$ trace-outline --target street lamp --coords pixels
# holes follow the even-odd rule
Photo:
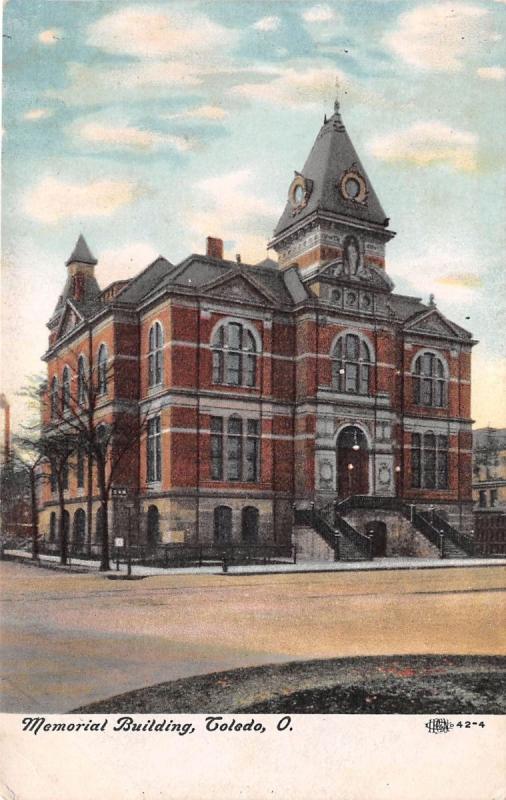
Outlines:
[[[396,496],[400,496],[400,478],[401,468],[398,464],[396,467],[395,465],[395,484]]]
[[[352,450],[354,451],[358,451],[360,448],[358,441],[356,427],[354,430],[354,442],[352,446]]]

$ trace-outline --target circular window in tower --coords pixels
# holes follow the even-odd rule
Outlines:
[[[356,203],[365,203],[367,199],[367,189],[365,180],[355,167],[345,172],[338,183],[339,190],[344,199]]]

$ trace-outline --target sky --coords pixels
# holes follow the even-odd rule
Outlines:
[[[66,278],[65,263],[81,231],[98,261],[97,276],[101,286],[136,273],[160,254],[176,264],[191,252],[204,252],[206,235],[224,238],[226,255],[254,263],[266,257],[266,245],[282,211],[294,170],[301,170],[326,113],[332,113],[337,81],[344,122],[397,236],[387,246],[387,269],[399,292],[427,299],[432,292],[441,311],[480,340],[473,354],[473,416],[477,426],[506,426],[505,333],[505,254],[506,0],[419,2],[415,0],[332,0],[320,3],[291,0],[124,2],[103,0],[4,0],[3,45],[2,301],[2,388],[12,400],[14,424],[22,422],[26,409],[14,394],[45,366],[39,359],[47,346],[47,323]]]

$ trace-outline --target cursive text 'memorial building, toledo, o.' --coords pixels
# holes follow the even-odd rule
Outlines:
[[[378,499],[361,505],[395,508],[394,498],[435,512],[463,532],[472,525],[470,384],[471,334],[449,320],[430,301],[427,306],[417,298],[395,294],[385,267],[385,248],[394,233],[345,128],[336,102],[334,114],[323,124],[305,164],[290,183],[287,202],[269,245],[278,255],[278,263],[269,259],[254,265],[224,259],[222,240],[208,237],[206,254],[191,254],[176,266],[161,256],[137,276],[100,289],[94,275],[95,260],[82,236],[67,263],[67,280],[48,325],[46,424],[61,411],[91,364],[98,389],[96,417],[110,423],[118,413],[146,416],[146,423],[115,482],[127,487],[135,502],[134,536],[139,543],[220,541],[275,543],[290,542],[295,508],[320,507],[350,497]],[[65,524],[77,549],[99,542],[100,507],[95,478],[82,464],[67,476]],[[43,489],[41,527],[46,538],[55,540],[57,497],[49,484]],[[108,520],[113,536],[121,531],[117,505],[111,501]]]

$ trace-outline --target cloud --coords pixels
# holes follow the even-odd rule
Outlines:
[[[280,26],[281,21],[280,17],[274,15],[272,16],[267,16],[260,19],[251,26],[255,29],[264,32],[269,32],[278,30]]]
[[[396,55],[409,65],[420,69],[453,72],[461,70],[464,58],[469,54],[479,50],[488,41],[497,41],[497,35],[491,30],[488,11],[483,7],[462,3],[441,2],[422,6],[400,15],[397,28],[385,35],[383,41]]]
[[[119,149],[125,148],[140,151],[148,151],[168,147],[180,152],[185,152],[195,147],[195,141],[187,137],[170,134],[134,127],[130,125],[114,125],[97,121],[82,122],[78,120],[72,127],[74,134],[84,141]]]
[[[337,18],[335,11],[327,5],[315,5],[302,13],[302,16],[305,21],[309,23],[315,23],[326,22],[334,20]]]
[[[344,74],[333,68],[320,68],[316,67],[303,70],[292,68],[286,69],[283,73],[269,83],[246,83],[232,87],[230,91],[234,94],[250,100],[292,108],[308,107],[316,104],[321,105],[322,100],[328,102],[335,94],[336,75],[342,83],[346,82]]]
[[[193,119],[211,122],[220,122],[228,116],[228,112],[219,106],[205,105],[184,111],[162,114],[160,116],[165,119]]]
[[[494,66],[492,67],[482,67],[477,69],[477,73],[479,77],[486,80],[490,80],[501,81],[505,79],[506,75],[506,68],[498,66]]]
[[[477,168],[476,152],[478,137],[470,132],[457,130],[437,121],[413,123],[410,127],[374,138],[368,144],[369,151],[377,158],[384,161],[419,167],[443,164],[449,165],[459,171],[471,171]]]
[[[63,31],[60,29],[49,29],[43,31],[39,33],[37,38],[39,42],[45,45],[53,46],[59,40],[63,37]]]
[[[480,288],[483,284],[482,279],[476,274],[469,272],[463,272],[459,273],[450,273],[437,280],[437,283],[445,286],[468,289],[475,289]]]
[[[132,242],[119,248],[106,250],[98,254],[98,264],[96,270],[97,278],[101,286],[104,287],[114,281],[133,277],[156,259],[160,253],[148,242]]]
[[[243,169],[226,174],[203,179],[196,184],[196,197],[205,199],[205,203],[200,207],[193,208],[189,215],[191,229],[198,235],[197,247],[207,235],[215,235],[227,241],[232,249],[231,256],[240,251],[244,261],[255,261],[266,257],[266,246],[265,229],[272,227],[272,223],[279,213],[279,207],[273,202],[269,202],[262,193],[257,193],[254,169]]]
[[[46,96],[63,101],[68,105],[99,105],[131,99],[138,101],[140,96],[144,99],[156,99],[170,92],[171,96],[201,85],[202,80],[191,66],[178,60],[131,63],[116,67],[103,64],[90,65],[75,63],[68,64],[69,87],[60,91],[51,89],[46,92]]]
[[[111,54],[128,55],[143,59],[158,59],[191,54],[192,60],[203,58],[213,61],[216,57],[220,58],[224,47],[234,44],[238,37],[238,32],[218,24],[201,14],[169,10],[162,7],[127,7],[106,15],[88,27],[87,43]]]
[[[23,119],[30,121],[37,121],[41,119],[50,117],[53,113],[53,111],[49,109],[42,109],[32,109],[23,114]]]
[[[68,219],[99,216],[111,216],[120,208],[133,202],[139,194],[139,186],[129,181],[106,179],[97,180],[85,184],[66,182],[48,175],[40,180],[37,184],[25,194],[23,205],[26,214],[36,220],[48,224],[54,224],[62,220]]]

